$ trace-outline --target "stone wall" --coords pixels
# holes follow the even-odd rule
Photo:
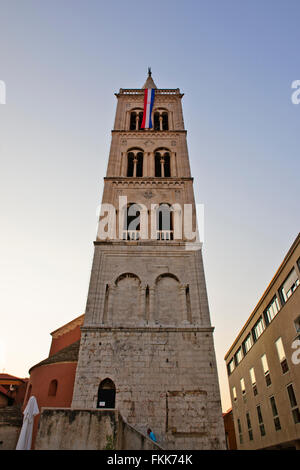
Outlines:
[[[35,449],[38,450],[142,450],[154,450],[161,448],[157,445],[147,437],[138,432],[124,421],[118,410],[74,410],[66,408],[43,408],[41,415]]]
[[[116,384],[116,407],[128,422],[144,434],[149,426],[164,448],[177,449],[222,449],[225,445],[225,439],[220,400],[211,328],[151,328],[119,328],[83,329],[80,357],[80,361],[77,368],[77,385],[73,398],[72,407],[97,408],[98,387],[101,381],[108,377]]]
[[[23,416],[20,407],[16,406],[8,406],[0,409],[0,450],[14,450],[16,447],[23,420]]]

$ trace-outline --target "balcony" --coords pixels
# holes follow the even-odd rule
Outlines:
[[[141,240],[141,232],[138,230],[123,230],[122,233],[122,240],[132,241],[136,241]],[[157,230],[156,232],[156,236],[155,240],[160,241],[169,241],[174,239],[174,234],[173,230]]]

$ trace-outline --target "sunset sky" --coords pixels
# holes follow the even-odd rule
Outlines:
[[[212,323],[215,327],[215,342],[223,409],[229,408],[230,402],[224,356],[261,296],[299,231],[300,105],[291,103],[292,81],[299,79],[300,3],[296,0],[226,0],[145,1],[59,0],[0,0],[0,79],[6,83],[6,104],[0,104],[0,192],[1,220],[0,243],[0,370],[24,378],[31,366],[48,356],[50,344],[50,332],[83,313],[85,309],[97,222],[96,213],[101,199],[116,105],[115,93],[121,88],[139,88],[144,84],[149,65],[158,88],[179,88],[184,93],[183,108],[196,201],[205,207],[205,240],[203,252]]]

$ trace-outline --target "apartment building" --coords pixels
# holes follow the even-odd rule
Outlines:
[[[238,449],[291,449],[300,450],[300,287],[300,232],[269,285],[249,318],[225,356],[233,411],[234,423]]]

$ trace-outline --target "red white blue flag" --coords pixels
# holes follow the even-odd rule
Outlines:
[[[142,129],[148,129],[153,127],[151,117],[154,100],[155,93],[155,89],[152,89],[148,88],[150,89],[145,89],[144,96],[144,107],[143,118],[141,126]]]

